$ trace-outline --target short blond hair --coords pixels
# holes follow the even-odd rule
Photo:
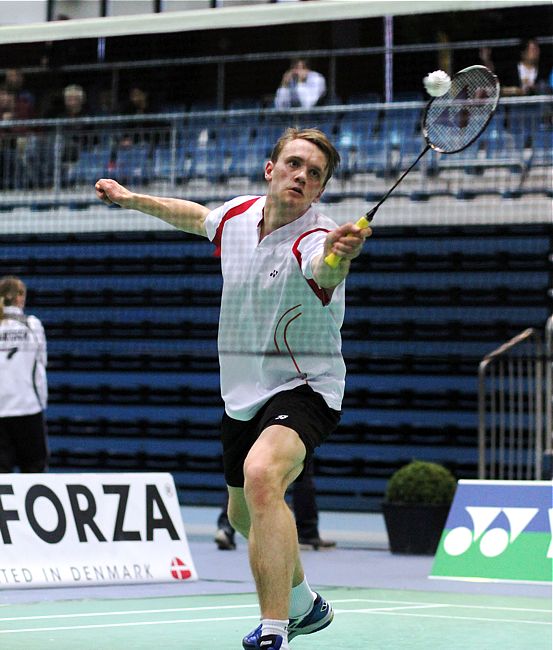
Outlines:
[[[63,93],[64,97],[72,96],[76,96],[84,101],[86,96],[84,89],[80,85],[76,84],[72,84],[65,87]]]
[[[340,155],[326,134],[318,129],[312,128],[299,129],[291,127],[286,129],[282,136],[276,142],[271,153],[270,158],[273,163],[276,163],[284,147],[290,142],[297,139],[303,139],[312,143],[320,149],[325,155],[327,160],[326,175],[323,185],[324,187],[332,176],[336,168],[340,162]]]

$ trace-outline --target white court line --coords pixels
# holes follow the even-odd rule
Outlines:
[[[397,611],[394,607],[394,611],[390,611],[378,608],[370,609],[342,610],[335,610],[335,613],[344,614],[380,614],[396,616],[406,616],[420,618],[429,618],[455,620],[464,621],[462,620],[498,623],[523,623],[533,625],[544,625],[551,626],[550,621],[533,621],[521,619],[510,619],[488,618],[465,616],[458,616],[435,614],[418,614],[401,611]]]
[[[487,605],[467,605],[456,603],[444,603],[421,601],[386,600],[384,599],[363,599],[352,599],[348,601],[344,600],[331,600],[331,604],[341,602],[356,602],[379,603],[386,603],[402,605],[416,605],[441,606],[460,608],[491,610],[506,611],[513,611],[522,612],[526,611],[531,612],[547,612],[552,611],[548,608],[532,608],[510,607]]]
[[[175,624],[190,623],[217,622],[246,620],[253,619],[259,621],[259,616],[239,616],[237,617],[226,617],[187,619],[164,620],[158,621],[146,621],[122,623],[96,624],[87,625],[69,626],[17,629],[0,630],[0,634],[13,634],[20,633],[43,632],[82,630],[87,629],[98,629],[147,626]]]
[[[180,612],[222,610],[249,608],[259,608],[259,604],[244,604],[241,605],[203,606],[197,607],[169,608],[159,609],[133,610],[127,610],[104,612],[92,612],[63,614],[41,615],[0,618],[0,622],[13,621],[52,619],[58,619],[105,616],[117,616],[164,613],[173,613]]]
[[[225,605],[199,606],[195,607],[168,608],[135,610],[106,611],[63,614],[39,615],[11,617],[0,617],[0,622],[50,619],[58,619],[105,616],[119,616],[164,613],[187,612],[213,611],[248,608],[260,608],[256,602],[251,604]],[[333,600],[332,603],[356,603],[371,602],[364,599],[354,598],[356,599],[343,599]],[[387,602],[385,601],[377,600],[376,602]]]
[[[182,612],[216,611],[249,608],[259,608],[257,603],[250,604],[224,605],[171,608],[135,610],[127,610],[62,614],[40,615],[12,617],[0,617],[0,622],[61,619],[94,617],[173,613]],[[523,608],[477,605],[465,605],[453,603],[422,603],[418,601],[387,600],[382,599],[351,598],[353,599],[332,599],[331,604],[358,603],[373,603],[396,604],[402,607],[449,607],[471,609],[477,609],[520,612],[549,612],[549,609],[535,608]],[[377,611],[376,610],[339,610],[344,613],[351,611]]]
[[[393,612],[409,609],[434,609],[439,608],[448,607],[448,605],[421,604],[419,605],[413,605],[393,607],[381,607],[369,608],[353,610],[335,610],[335,613],[348,613],[352,612],[357,613],[368,612],[366,613]]]
[[[38,628],[27,628],[0,630],[0,634],[12,634],[42,632],[67,631],[77,630],[134,627],[176,624],[235,621],[248,620],[252,619],[259,620],[259,616],[237,616],[235,617],[222,617],[152,621],[142,621],[122,623],[102,623],[86,625],[48,627]],[[501,619],[430,614],[411,613],[397,610],[403,608],[393,608],[393,611],[379,608],[370,609],[336,610],[337,614],[379,614],[395,616],[406,616],[418,618],[431,618],[464,621],[475,621],[495,623],[522,623],[532,625],[545,625],[550,626],[550,622],[531,621],[520,619]],[[434,605],[419,605],[428,609]]]

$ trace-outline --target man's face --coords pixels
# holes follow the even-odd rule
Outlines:
[[[83,105],[83,98],[81,94],[77,93],[66,93],[64,96],[64,100],[66,108],[71,113],[80,111]]]
[[[309,70],[304,61],[300,61],[302,60],[296,62],[292,69],[298,80],[299,81],[304,81],[307,77]]]
[[[539,60],[540,54],[540,49],[538,43],[534,42],[535,41],[530,41],[527,46],[523,54],[523,60],[530,64],[537,64]]]
[[[22,74],[19,70],[15,69],[7,69],[5,76],[5,81],[8,86],[13,89],[21,89],[23,82],[23,78]]]
[[[282,150],[276,162],[268,161],[265,168],[265,177],[269,184],[268,194],[275,203],[283,207],[293,210],[297,217],[304,213],[313,202],[317,201],[323,192],[327,166],[327,160],[325,155],[315,144],[303,139],[296,139],[287,143]]]

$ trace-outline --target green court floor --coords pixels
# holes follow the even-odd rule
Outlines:
[[[542,599],[408,591],[340,588],[320,589],[335,608],[335,619],[331,626],[315,635],[298,637],[291,643],[294,650],[477,650],[552,650],[552,634],[550,601]],[[0,649],[5,650],[74,650],[174,650],[240,650],[242,635],[258,623],[258,610],[254,593],[159,598],[57,601],[0,606]]]

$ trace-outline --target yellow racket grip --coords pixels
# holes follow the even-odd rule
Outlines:
[[[337,268],[342,258],[334,253],[331,253],[324,258],[325,263],[332,268]],[[359,219],[356,223],[357,226],[362,229],[367,228],[370,224],[370,223],[365,216]]]

